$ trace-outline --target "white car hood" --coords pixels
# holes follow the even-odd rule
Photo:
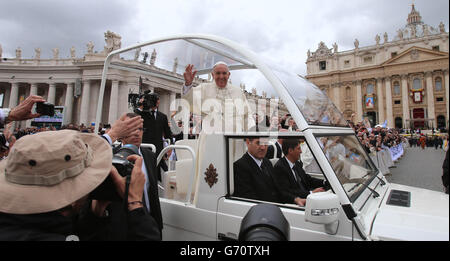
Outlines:
[[[386,195],[375,217],[371,231],[371,237],[376,240],[384,240],[433,241],[449,241],[449,197],[446,193],[411,187],[391,183]],[[411,192],[410,197],[410,207],[405,207],[386,204],[392,190],[406,191]]]

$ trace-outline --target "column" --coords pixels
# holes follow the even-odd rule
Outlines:
[[[49,89],[47,102],[52,103],[50,104],[55,104],[56,85],[56,84],[52,82],[53,83],[49,83]]]
[[[37,95],[37,83],[31,83],[30,86],[30,96],[33,95]]]
[[[361,121],[362,121],[363,112],[362,107],[362,101],[361,80],[357,80],[356,83],[357,90],[356,95],[356,101],[357,111],[356,115],[355,124]]]
[[[382,82],[382,78],[377,78],[377,95],[378,113],[378,124],[383,124],[385,120],[384,105],[383,101]]]
[[[340,84],[334,84],[333,86],[332,84],[333,90],[333,94],[336,107],[340,110]]]
[[[9,108],[11,108],[11,109],[17,106],[18,104],[19,85],[19,83],[17,82],[12,82],[11,85],[11,89],[9,103]]]
[[[83,82],[83,87],[81,104],[80,119],[80,124],[84,124],[83,123],[87,126],[88,126],[88,115],[90,103],[90,80],[86,80],[84,81]]]
[[[392,98],[391,81],[390,77],[386,77],[385,79],[385,83],[386,101],[386,113],[387,123],[387,127],[392,128],[394,127],[393,111],[392,106]]]
[[[429,71],[425,73],[426,86],[427,104],[428,118],[433,120],[433,125],[428,127],[432,127],[436,128],[437,126],[437,122],[435,114],[435,109],[433,87],[432,73],[433,72]]]
[[[73,102],[74,88],[74,83],[66,83],[66,91],[64,109],[64,120],[63,124],[73,123],[72,122]]]
[[[112,124],[117,120],[118,103],[119,89],[119,81],[117,80],[113,80],[112,82],[111,89],[110,101],[109,110],[109,114],[108,121],[111,125]]]
[[[30,83],[30,96],[37,95],[37,83]],[[26,123],[26,127],[28,127],[26,128],[31,127],[31,121],[33,120],[27,120]]]
[[[446,111],[447,115],[446,122],[447,130],[449,127],[449,118],[450,120],[449,113],[449,109],[450,111],[449,104],[450,94],[449,89],[449,70],[447,69],[448,70],[444,70],[445,80],[445,87],[446,107]]]
[[[407,83],[408,77],[407,75],[402,75],[401,78],[402,95],[402,99],[403,125],[404,128],[408,128],[411,126],[406,126],[406,122],[410,119],[409,104],[409,92]]]
[[[175,104],[176,98],[176,94],[175,92],[171,92],[170,95],[170,106],[169,111],[170,109],[170,114],[174,111],[178,110],[177,109],[176,102]]]

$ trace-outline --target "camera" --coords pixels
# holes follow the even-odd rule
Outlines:
[[[150,91],[148,90],[146,91],[145,91],[143,95],[141,95],[140,99],[144,98],[143,99],[142,103],[138,103],[139,106],[143,105],[143,111],[150,111],[150,109],[156,106],[159,99],[159,98],[158,94],[154,93],[150,93]]]
[[[42,115],[54,116],[54,105],[50,103],[46,102],[37,102],[36,105],[36,112]]]
[[[120,175],[124,177],[131,175],[134,164],[126,159],[129,155],[139,154],[139,150],[137,146],[130,144],[126,144],[121,147],[117,152],[113,154],[112,164],[117,170]],[[116,201],[121,201],[122,199],[118,194],[112,179],[109,175],[103,183],[99,185],[96,189],[92,191],[90,195],[91,199],[101,200]]]
[[[151,108],[157,106],[157,102],[159,99],[159,95],[155,93],[151,93],[150,90],[146,90],[143,94],[138,94],[130,93],[128,96],[128,100],[129,104],[131,104],[134,110],[135,110],[141,106],[143,107],[141,111],[149,112]]]
[[[250,209],[242,220],[239,235],[239,241],[289,241],[290,237],[290,227],[289,223],[281,211],[277,206],[269,204],[259,204],[254,206]]]

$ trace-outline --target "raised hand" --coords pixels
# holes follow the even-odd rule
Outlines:
[[[198,72],[195,70],[193,70],[194,65],[190,64],[188,64],[183,75],[185,80],[185,86],[190,86],[192,83],[194,79],[195,75]]]

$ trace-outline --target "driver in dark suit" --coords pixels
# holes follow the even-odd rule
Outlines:
[[[274,167],[274,177],[275,185],[281,196],[282,203],[294,203],[300,206],[305,206],[306,202],[306,197],[311,193],[320,192],[324,192],[328,187],[327,183],[323,180],[311,177],[310,175],[306,174],[302,167],[301,161],[299,161],[301,153],[300,139],[284,139],[282,146],[283,152],[285,156],[276,163]]]
[[[246,138],[246,143],[248,150],[242,157],[233,164],[234,182],[234,192],[233,196],[271,202],[280,202],[279,196],[275,186],[274,181],[272,176],[273,172],[273,167],[269,160],[265,156],[267,152],[267,141],[259,138]]]

